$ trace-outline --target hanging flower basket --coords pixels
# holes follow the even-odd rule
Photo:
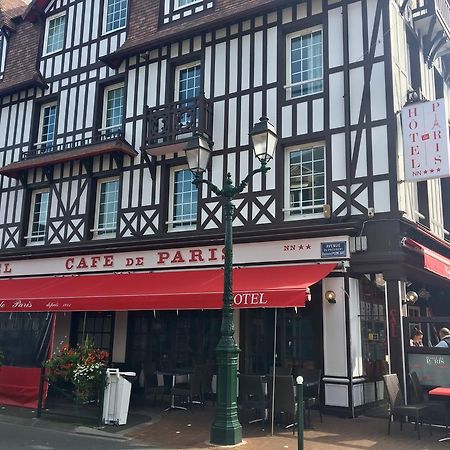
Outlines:
[[[88,337],[82,345],[72,349],[65,345],[61,350],[45,363],[47,374],[49,381],[57,385],[65,384],[69,383],[74,390],[77,400],[83,403],[86,403],[97,399],[100,391],[103,390],[106,384],[106,372],[108,353],[94,347],[93,343]]]

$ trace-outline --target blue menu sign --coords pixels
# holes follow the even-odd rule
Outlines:
[[[321,258],[326,258],[347,257],[347,241],[338,241],[336,242],[321,242]]]

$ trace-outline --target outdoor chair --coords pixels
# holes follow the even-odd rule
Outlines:
[[[158,397],[160,401],[162,401],[165,393],[166,393],[167,389],[165,385],[164,379],[164,375],[154,372],[147,376],[145,380],[144,391],[146,396],[153,396],[153,402],[155,402]]]
[[[184,399],[187,404],[198,404],[203,405],[203,399],[201,386],[202,378],[202,366],[195,366],[193,372],[189,377],[188,383],[182,383],[176,384],[172,388],[170,392],[175,398],[180,397]]]
[[[293,427],[293,432],[295,435],[296,421],[296,402],[294,388],[293,377],[290,375],[275,375],[275,386],[274,407],[271,413],[275,420],[279,421],[285,425],[285,428]],[[271,405],[273,394],[273,377],[268,377],[269,404]]]
[[[446,432],[448,430],[447,417],[447,408],[445,403],[438,400],[429,400],[428,395],[424,391],[420,383],[418,376],[416,372],[410,372],[409,375],[410,384],[412,388],[415,402],[418,404],[427,406],[428,410],[427,417],[430,421],[434,418],[438,418],[442,420],[442,424],[445,424],[446,428]]]
[[[303,377],[303,395],[306,411],[307,409],[308,424],[311,425],[311,409],[316,406],[319,412],[320,422],[324,421],[322,420],[321,398],[321,369],[298,369],[297,374],[298,375]]]
[[[238,407],[240,412],[244,414],[250,413],[252,418],[248,423],[253,423],[261,421],[265,424],[266,415],[266,411],[268,407],[268,401],[264,392],[263,377],[258,375],[252,375],[240,374],[238,379],[239,385]]]
[[[383,377],[388,396],[389,404],[388,429],[388,435],[390,434],[391,422],[395,417],[399,417],[400,423],[400,430],[402,430],[403,422],[405,417],[413,417],[415,420],[415,424],[418,439],[420,439],[420,428],[427,414],[428,406],[421,404],[405,404],[397,374],[383,375]],[[431,432],[431,423],[430,425],[430,434]]]
[[[216,395],[213,391],[212,384],[215,371],[215,366],[212,364],[206,364],[202,366],[201,375],[201,382],[202,400],[205,402],[209,400],[215,405]]]

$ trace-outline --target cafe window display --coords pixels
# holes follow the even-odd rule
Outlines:
[[[384,284],[380,282],[379,278],[365,276],[360,282],[361,296],[361,301],[360,310],[362,337],[362,349],[365,375],[368,381],[378,381],[382,379],[382,375],[387,374],[387,365],[385,357],[387,353],[386,330],[386,322],[385,301]]]

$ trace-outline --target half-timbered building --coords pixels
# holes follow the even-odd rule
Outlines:
[[[450,215],[448,178],[413,182],[403,180],[401,108],[409,101],[442,99],[443,104],[449,101],[450,4],[444,0],[33,0],[28,6],[18,0],[0,0],[0,311],[0,348],[5,354],[5,366],[36,367],[43,357],[42,341],[80,343],[87,334],[111,354],[111,363],[136,370],[144,387],[151,373],[164,367],[187,366],[213,359],[220,328],[221,263],[224,231],[221,202],[207,186],[197,191],[183,150],[192,133],[201,133],[212,145],[212,159],[205,178],[222,187],[228,172],[237,184],[256,166],[248,134],[260,117],[268,117],[280,139],[268,174],[255,176],[235,201],[234,236],[236,339],[241,349],[240,371],[250,373],[268,373],[276,352],[276,365],[322,369],[322,403],[327,409],[350,414],[383,397],[382,374],[393,371],[406,378],[404,315],[424,315],[433,308],[450,317],[445,298],[450,293],[449,275],[428,269],[423,258],[432,251],[448,270]],[[425,290],[413,309],[404,305],[406,289]]]

